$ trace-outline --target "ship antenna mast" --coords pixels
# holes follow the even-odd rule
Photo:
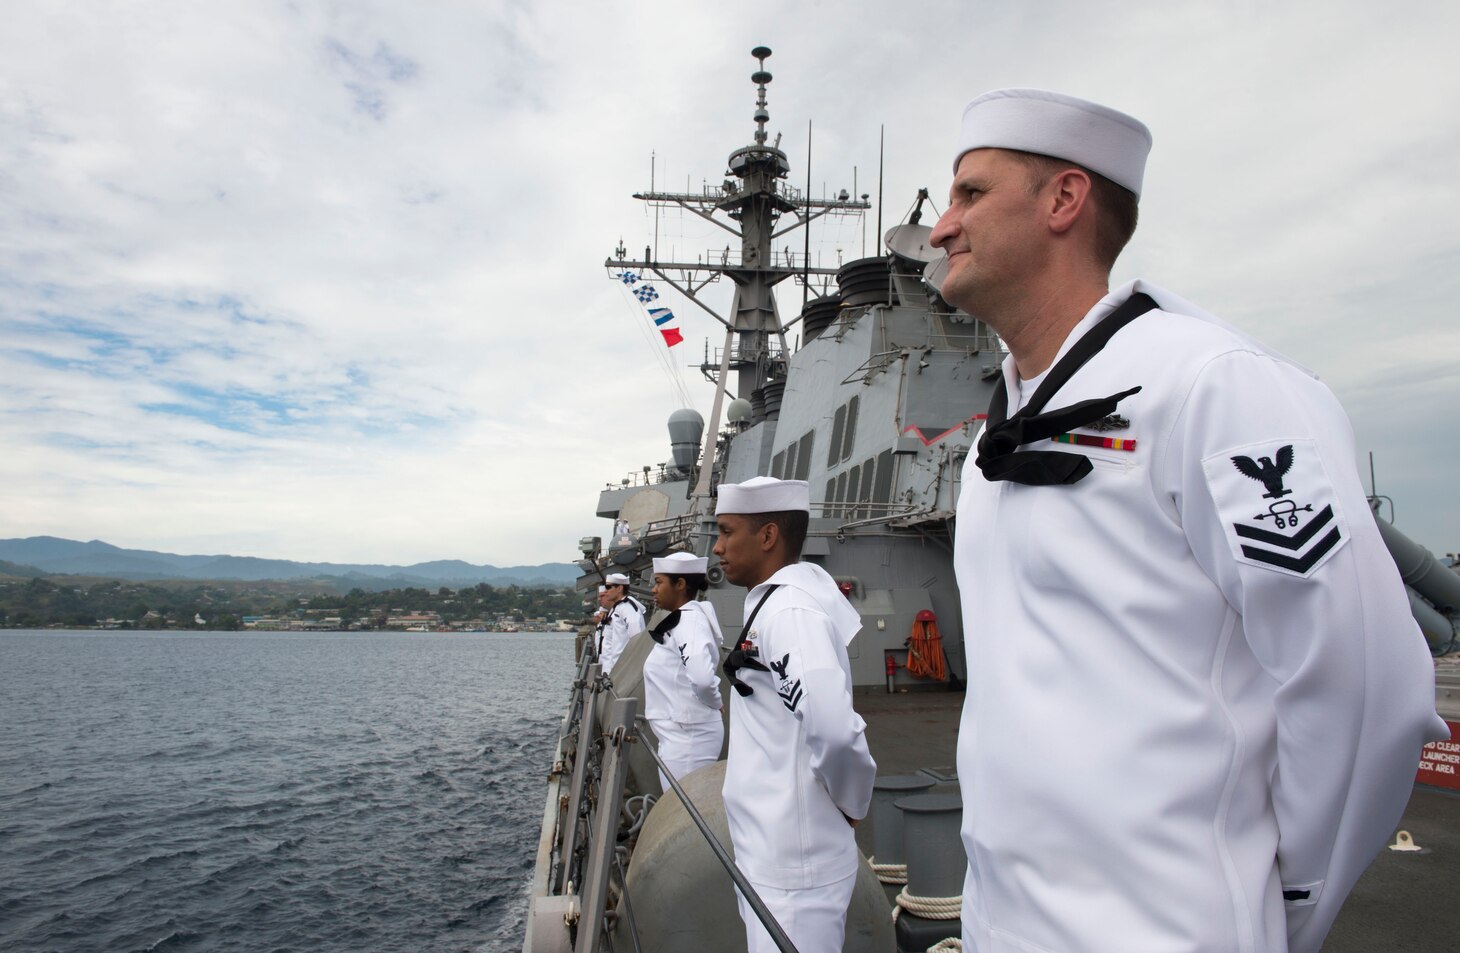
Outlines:
[[[772,81],[772,74],[765,70],[765,60],[773,53],[768,47],[758,46],[752,50],[752,56],[758,60],[760,68],[751,76],[752,82],[757,84],[758,94],[756,111],[754,117],[758,128],[754,136],[756,144],[764,146],[767,138],[766,124],[769,119],[767,96],[767,85]]]
[[[780,136],[770,143],[767,87],[773,77],[764,65],[772,50],[760,45],[751,51],[759,66],[749,77],[756,86],[753,143],[730,152],[722,185],[682,193],[651,191],[634,196],[659,208],[678,206],[723,229],[738,240],[738,252],[732,243],[703,255],[698,262],[663,262],[647,249],[643,261],[607,259],[608,269],[635,269],[652,274],[700,307],[728,330],[725,352],[701,363],[701,372],[718,384],[715,406],[706,430],[707,453],[712,451],[722,400],[728,388],[733,396],[745,397],[784,375],[788,356],[773,288],[787,277],[834,276],[837,270],[812,267],[787,252],[783,261],[775,259],[773,240],[826,214],[861,215],[871,205],[843,190],[832,198],[816,200],[789,184],[790,162],[780,147]],[[699,297],[700,290],[723,277],[734,283],[734,294],[728,315],[720,314]],[[732,371],[736,378],[732,389],[727,378]]]

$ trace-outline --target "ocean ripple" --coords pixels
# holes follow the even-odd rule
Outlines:
[[[7,951],[375,951],[475,951],[519,946],[548,758],[571,677],[571,637],[552,634],[486,634],[88,633],[0,631],[0,720],[9,734],[0,761],[0,947]]]

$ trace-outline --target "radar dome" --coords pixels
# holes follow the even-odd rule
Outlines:
[[[726,413],[727,420],[734,423],[747,421],[752,417],[753,407],[750,401],[744,398],[736,398],[729,403]]]
[[[704,429],[703,417],[694,409],[685,408],[674,411],[669,417],[668,424],[673,462],[676,467],[686,471],[694,465],[699,449],[700,440]]]

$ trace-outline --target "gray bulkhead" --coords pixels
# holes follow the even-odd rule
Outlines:
[[[898,661],[898,685],[915,683],[902,669],[905,643],[921,610],[935,612],[952,672],[964,677],[960,607],[952,563],[952,519],[961,467],[992,390],[1001,353],[994,336],[965,316],[937,313],[918,300],[914,306],[878,305],[844,308],[838,321],[791,356],[778,420],[764,422],[734,437],[720,482],[738,482],[758,474],[809,480],[812,500],[812,529],[803,554],[851,587],[850,599],[863,616],[864,628],[848,649],[855,686],[884,686],[887,651]],[[738,636],[745,591],[733,587],[714,589],[710,595],[729,641]],[[772,435],[767,469],[765,438]]]

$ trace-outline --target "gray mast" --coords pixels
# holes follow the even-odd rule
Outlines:
[[[658,262],[648,248],[643,261],[628,260],[621,245],[615,258],[606,260],[605,267],[639,269],[656,275],[733,331],[735,341],[727,366],[737,374],[734,396],[747,397],[771,380],[785,376],[784,338],[772,288],[787,276],[836,275],[835,269],[813,268],[787,248],[777,257],[772,241],[828,213],[851,214],[869,209],[871,205],[853,198],[844,190],[833,200],[812,200],[785,181],[791,169],[786,154],[778,148],[779,138],[768,145],[767,87],[773,76],[763,67],[772,50],[762,45],[751,52],[761,65],[750,77],[757,87],[754,142],[731,153],[727,161],[728,177],[721,186],[706,186],[701,193],[646,192],[633,196],[657,206],[680,206],[719,226],[738,239],[738,252],[728,244],[723,252],[709,252],[701,262]],[[723,274],[736,286],[728,319],[701,301],[697,292]],[[719,376],[720,359],[702,362],[701,371],[712,381]],[[778,230],[783,215],[794,220]]]

